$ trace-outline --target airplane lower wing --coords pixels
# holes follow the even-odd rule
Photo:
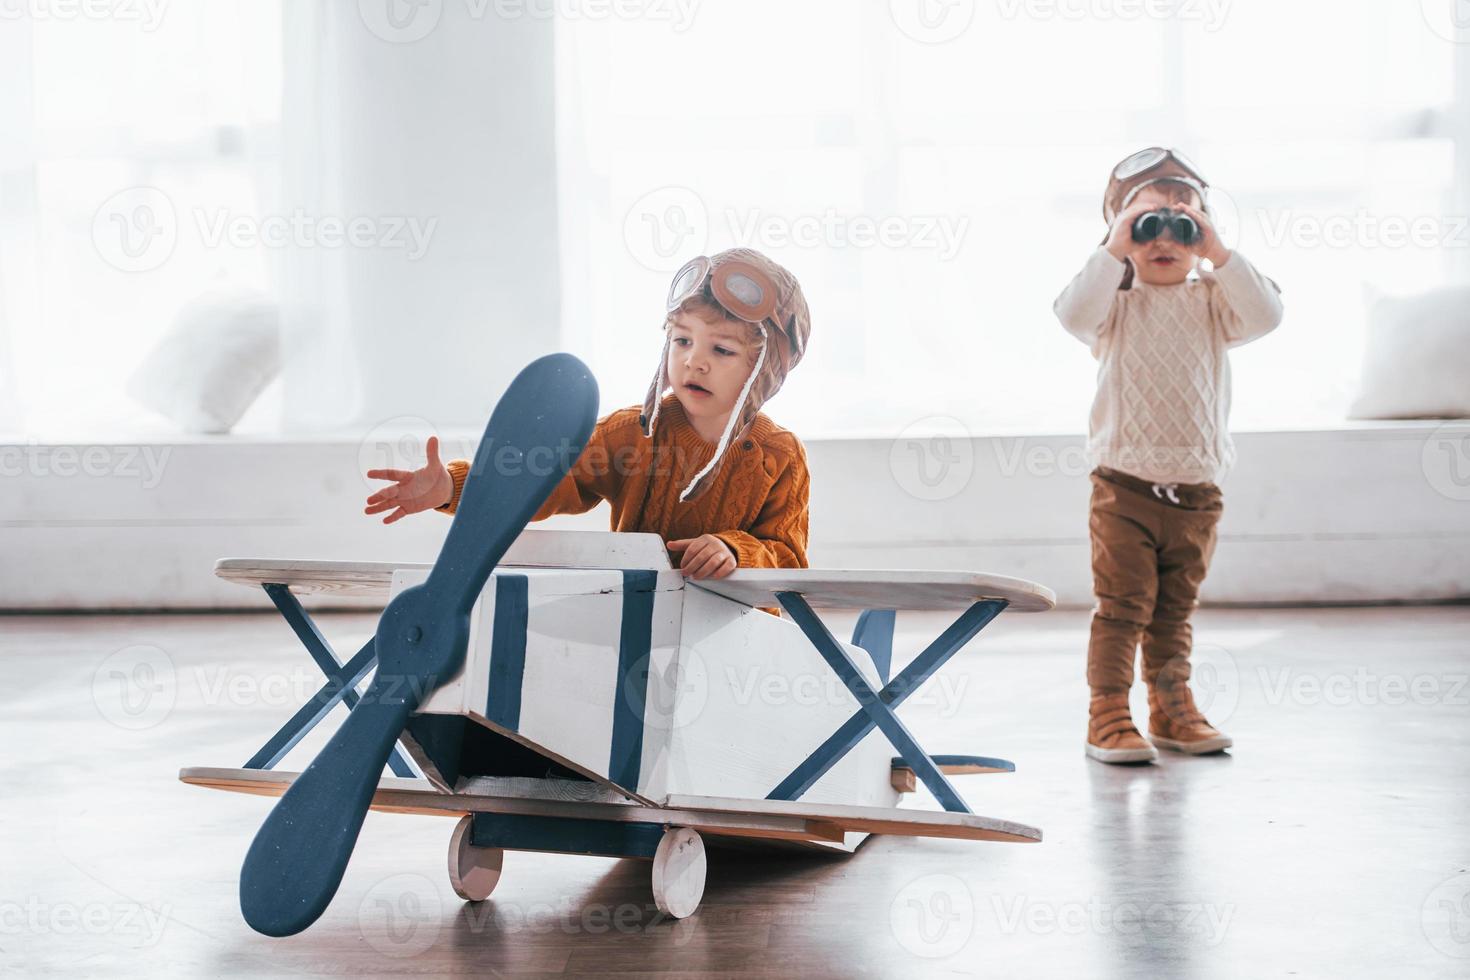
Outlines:
[[[786,841],[841,842],[846,832],[903,836],[1012,842],[1039,842],[1041,830],[1010,821],[965,813],[838,804],[670,795],[654,806],[612,801],[604,797],[567,798],[598,790],[548,787],[545,780],[482,784],[495,792],[442,793],[428,787],[423,780],[383,777],[373,797],[371,809],[382,812],[448,816],[482,813],[659,824],[689,828],[710,835]],[[201,767],[181,768],[179,778],[184,783],[232,792],[280,797],[299,774],[293,772]]]

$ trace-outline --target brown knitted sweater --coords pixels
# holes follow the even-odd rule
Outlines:
[[[745,438],[730,444],[725,462],[704,494],[680,504],[679,493],[710,458],[715,448],[693,429],[674,394],[664,398],[652,441],[641,433],[638,406],[615,411],[598,422],[581,456],[532,520],[540,520],[558,514],[587,512],[606,499],[611,505],[611,531],[657,533],[667,541],[715,534],[733,550],[740,567],[807,567],[809,479],[804,448],[796,436],[759,413]],[[471,463],[460,458],[446,463],[454,483],[453,497],[440,510],[453,514]]]

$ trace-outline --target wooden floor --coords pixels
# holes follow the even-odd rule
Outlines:
[[[335,903],[311,931],[286,941],[258,937],[240,921],[235,892],[241,857],[272,800],[188,788],[175,780],[181,765],[239,765],[318,683],[315,669],[276,615],[0,617],[0,651],[8,693],[0,719],[0,971],[24,975],[256,976],[349,975],[910,977],[915,976],[1470,976],[1470,607],[1202,612],[1198,618],[1197,676],[1212,717],[1237,738],[1233,754],[1123,769],[1083,758],[1085,613],[1003,616],[900,712],[930,750],[1011,758],[1016,774],[962,777],[959,784],[976,812],[1043,827],[1046,840],[1034,846],[874,837],[851,857],[715,854],[702,910],[689,921],[661,921],[652,905],[646,862],[514,853],[507,856],[505,879],[490,902],[467,907],[452,894],[444,868],[452,820],[372,814]],[[372,631],[371,615],[322,616],[323,630],[340,652],[354,650]],[[899,657],[938,632],[933,617],[900,622]],[[315,744],[305,743],[286,763],[297,769]]]

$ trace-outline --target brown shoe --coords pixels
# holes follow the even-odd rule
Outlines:
[[[1234,740],[1212,726],[1195,705],[1190,688],[1186,682],[1149,686],[1149,738],[1157,747],[1187,754],[1208,754],[1222,751],[1232,746]]]
[[[1157,758],[1157,751],[1141,735],[1132,721],[1128,700],[1128,693],[1094,695],[1090,700],[1088,733],[1085,751],[1088,756],[1102,762],[1115,764],[1122,763],[1151,762]]]

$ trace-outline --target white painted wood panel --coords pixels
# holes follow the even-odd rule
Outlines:
[[[1010,577],[963,571],[933,571],[906,569],[805,568],[801,569],[739,569],[723,579],[711,579],[691,583],[694,587],[753,606],[779,608],[778,592],[798,592],[813,609],[860,609],[963,610],[980,599],[1006,599],[1010,611],[1037,612],[1053,608],[1056,600],[1050,589],[1040,584]]]
[[[671,794],[765,796],[859,708],[795,623],[686,585],[674,571],[660,576],[654,596],[646,689],[639,664],[628,677],[619,674],[619,648],[624,602],[621,572],[588,570],[497,570],[474,606],[465,666],[425,701],[422,713],[465,715],[484,725],[494,721],[489,712],[497,581],[501,575],[524,575],[527,580],[527,625],[516,737],[591,776],[618,781],[611,757],[616,712],[624,706],[643,721],[638,784],[622,786],[647,800]],[[850,752],[806,794],[811,800],[892,807],[899,798],[890,781],[891,746],[876,731]],[[393,594],[425,580],[427,569],[415,568],[393,572]],[[844,645],[871,685],[881,686],[866,651]]]
[[[45,455],[56,447],[0,445],[7,466],[0,488],[0,608],[270,608],[267,596],[214,578],[214,561],[228,554],[412,563],[432,561],[450,521],[442,514],[422,514],[387,527],[360,512],[370,484],[360,476],[358,440],[256,442],[218,437],[143,447],[105,446],[107,465],[93,476],[81,471],[77,445],[65,467]],[[1357,424],[1334,431],[1237,433],[1239,463],[1223,484],[1225,505],[1220,547],[1202,595],[1206,603],[1422,601],[1470,597],[1470,422]],[[851,568],[980,569],[1037,581],[1053,589],[1064,606],[1091,604],[1086,512],[1089,489],[1079,436],[980,437],[951,446],[961,478],[942,483],[940,500],[923,497],[898,443],[889,439],[807,440],[812,482],[811,562],[816,565]],[[606,510],[555,519],[537,527],[606,531]],[[372,607],[371,598],[308,598],[309,606]]]
[[[667,763],[658,770],[664,780],[643,786],[650,799],[668,794],[719,795],[721,786],[731,787],[723,794],[763,798],[859,708],[857,704],[795,624],[692,587],[685,590],[679,705],[672,723]],[[878,732],[857,746],[807,793],[804,799],[892,806],[898,798],[889,781],[891,750]],[[865,650],[843,644],[870,683],[879,688],[875,669]]]

